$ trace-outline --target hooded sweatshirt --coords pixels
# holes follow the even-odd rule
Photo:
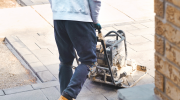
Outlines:
[[[50,2],[53,14],[53,19],[56,20],[70,20],[86,22],[91,22],[98,23],[98,18],[99,12],[101,5],[101,0],[49,0]]]

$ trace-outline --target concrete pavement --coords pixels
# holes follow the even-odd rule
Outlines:
[[[0,10],[1,15],[0,18],[0,35],[6,36],[8,41],[27,63],[32,70],[38,76],[42,83],[35,84],[27,86],[14,88],[9,90],[0,90],[0,100],[8,100],[12,99],[17,100],[23,99],[24,100],[57,100],[60,95],[59,93],[58,72],[58,67],[59,62],[58,57],[58,53],[55,42],[53,34],[53,25],[51,9],[49,3],[44,5],[36,5],[24,7],[10,9],[6,9]],[[150,83],[154,83],[154,21],[154,17],[153,13],[150,9],[153,5],[150,0],[146,1],[138,0],[138,2],[134,2],[133,0],[127,0],[122,2],[115,0],[107,1],[109,0],[104,0],[102,5],[102,9],[100,15],[100,21],[103,27],[102,31],[104,34],[112,30],[116,30],[116,31],[120,29],[125,31],[127,37],[128,47],[128,57],[136,60],[139,64],[147,66],[148,70],[148,75],[147,75],[135,85],[140,85]],[[76,100],[98,100],[102,99],[107,100],[117,100],[117,92],[118,88],[104,84],[92,82],[87,79],[80,94]],[[148,8],[143,9],[144,6],[149,7],[147,13],[144,11]],[[129,3],[133,8],[127,8]],[[5,91],[15,91],[13,92],[7,92]],[[76,65],[76,63],[73,64]]]

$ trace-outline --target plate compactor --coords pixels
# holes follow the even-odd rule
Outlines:
[[[96,49],[97,61],[95,65],[89,70],[91,70],[88,75],[88,78],[93,81],[107,84],[112,85],[119,87],[131,87],[136,84],[139,80],[147,74],[147,70],[145,66],[137,65],[136,61],[132,59],[127,59],[127,49],[125,33],[121,30],[115,31],[111,31],[104,36],[102,36],[101,30],[98,30],[97,44]],[[108,38],[110,39],[105,39]],[[77,59],[77,54],[76,57]]]

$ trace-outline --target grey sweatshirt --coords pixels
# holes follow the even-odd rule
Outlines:
[[[91,22],[98,23],[98,18],[99,12],[101,5],[101,0],[49,0],[50,2],[53,14],[53,19],[56,20],[72,20],[76,21]]]

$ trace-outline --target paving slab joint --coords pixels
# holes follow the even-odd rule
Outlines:
[[[136,24],[144,23],[149,22],[155,22],[153,21],[149,19],[150,20],[140,20],[127,22],[117,23],[112,23],[106,24],[102,24],[102,28],[110,27],[119,26],[125,25]]]

